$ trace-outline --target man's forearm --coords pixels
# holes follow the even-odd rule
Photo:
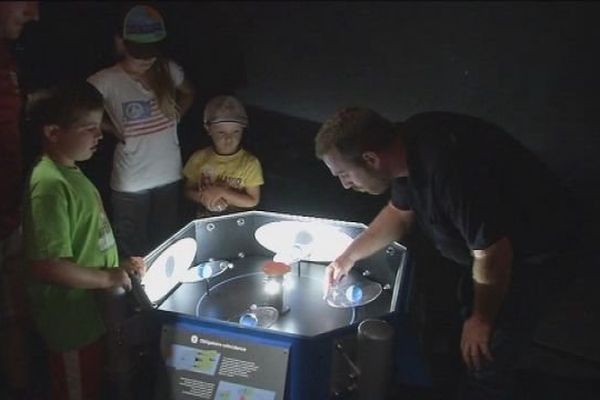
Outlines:
[[[473,275],[474,283],[474,289],[473,316],[482,320],[492,323],[495,319],[502,304],[510,283],[510,279],[512,264],[512,247],[508,238],[503,238],[498,241],[486,249],[474,251]]]
[[[414,215],[412,211],[399,210],[388,203],[380,212],[365,231],[364,231],[352,242],[343,255],[353,262],[363,259],[373,254],[393,241],[401,239],[408,231],[412,226]]]
[[[508,284],[504,285],[500,284],[481,284],[474,281],[474,303],[472,316],[486,322],[493,323],[503,302],[507,290]]]

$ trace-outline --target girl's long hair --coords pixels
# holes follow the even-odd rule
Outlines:
[[[150,88],[155,94],[159,108],[167,118],[172,119],[179,120],[180,115],[180,111],[176,101],[176,88],[170,73],[169,66],[169,60],[159,55],[151,68],[147,71],[148,83]]]
[[[161,55],[156,60],[146,74],[150,88],[155,94],[159,109],[163,112],[166,117],[170,119],[174,119],[178,121],[180,117],[180,111],[176,101],[176,93],[175,84],[171,76],[169,66],[169,59]],[[125,57],[125,48],[122,37],[123,27],[123,23],[126,13],[130,10],[130,5],[126,5],[119,8],[121,9],[116,27],[115,38],[115,47],[116,55],[118,59]]]

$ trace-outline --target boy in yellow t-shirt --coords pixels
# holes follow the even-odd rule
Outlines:
[[[232,96],[221,95],[211,99],[207,104],[204,111],[204,126],[214,145],[199,150],[192,154],[182,170],[185,180],[185,197],[198,204],[198,211],[197,216],[201,217],[253,208],[257,205],[260,199],[260,186],[264,183],[261,165],[258,159],[253,155],[240,147],[243,131],[249,122],[245,109],[239,100]]]

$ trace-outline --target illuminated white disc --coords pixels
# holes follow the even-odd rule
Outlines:
[[[273,261],[283,263],[289,265],[299,261],[308,256],[308,254],[304,254],[305,252],[300,245],[294,245],[286,251],[280,253],[276,253],[273,258]]]
[[[145,293],[151,302],[156,302],[165,296],[179,281],[181,274],[187,270],[191,264],[196,254],[197,244],[195,239],[191,238],[184,238],[174,243],[163,251],[149,267],[142,281]]]
[[[277,255],[278,260],[292,261],[303,260],[318,262],[331,262],[344,251],[352,241],[351,237],[337,227],[317,222],[285,221],[279,221],[266,224],[258,228],[255,232],[255,238],[261,245]]]

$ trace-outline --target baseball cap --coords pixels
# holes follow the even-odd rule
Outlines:
[[[204,123],[208,125],[225,122],[234,122],[238,123],[244,127],[248,126],[248,118],[244,107],[238,99],[232,96],[220,95],[209,100],[204,109]]]
[[[137,5],[130,9],[126,14],[123,25],[123,37],[125,45],[129,54],[135,58],[145,59],[155,57],[160,54],[160,44],[166,36],[164,21],[160,13],[155,9],[146,5]]]

